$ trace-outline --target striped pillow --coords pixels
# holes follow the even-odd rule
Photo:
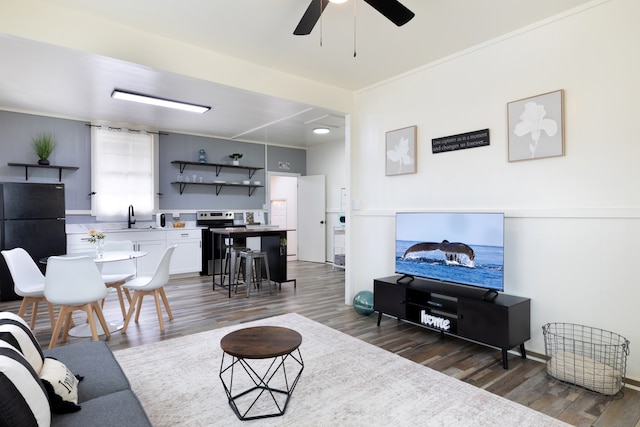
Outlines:
[[[44,359],[43,353],[37,340],[25,321],[20,317],[10,312],[0,312],[0,341],[5,341],[21,352],[23,356],[27,359],[35,371],[39,373],[43,367]]]
[[[4,341],[0,341],[0,403],[0,424],[12,426],[39,427],[50,426],[51,420],[51,412],[46,392],[31,364],[27,361],[17,349]]]

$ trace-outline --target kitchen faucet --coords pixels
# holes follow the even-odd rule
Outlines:
[[[129,205],[128,212],[128,228],[132,228],[132,224],[135,224],[136,220],[131,218],[135,217],[133,205]]]

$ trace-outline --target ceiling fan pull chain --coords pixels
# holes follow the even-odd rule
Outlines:
[[[355,18],[357,17],[356,10],[356,6],[357,2],[358,1],[354,0],[353,5],[354,3],[354,31],[353,35],[354,45],[354,50],[353,57],[355,58],[357,54],[356,51],[356,23],[357,19]]]
[[[322,16],[323,8],[323,2],[321,1],[319,2],[320,6],[320,47],[324,46],[323,45],[323,20]]]

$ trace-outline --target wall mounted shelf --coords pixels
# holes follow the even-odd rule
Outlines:
[[[248,194],[249,198],[254,192],[258,188],[264,187],[262,185],[244,184],[220,183],[213,183],[183,182],[173,182],[170,184],[179,184],[180,191],[180,195],[182,195],[187,185],[191,185],[216,186],[216,197],[220,192],[223,187],[244,187],[248,188]]]
[[[25,167],[25,180],[29,181],[28,180],[28,168],[58,169],[59,175],[59,180],[61,183],[62,174],[62,170],[70,170],[74,171],[79,169],[79,167],[70,166],[48,165],[33,164],[21,163],[8,163],[8,166]]]
[[[241,169],[248,170],[248,175],[250,180],[252,178],[256,171],[264,169],[260,167],[246,166],[235,165],[218,163],[207,163],[184,161],[179,160],[175,160],[170,162],[173,164],[178,164],[180,169],[180,173],[184,173],[183,172],[186,166],[197,166],[214,167],[216,172],[217,177],[223,168],[234,169]]]

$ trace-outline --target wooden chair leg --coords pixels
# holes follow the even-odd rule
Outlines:
[[[29,298],[29,299],[32,303],[32,309],[31,324],[30,329],[34,330],[35,328],[35,324],[38,311],[38,307],[40,299],[41,298]]]
[[[93,342],[94,341],[98,341],[99,339],[97,332],[97,330],[95,320],[93,314],[93,305],[91,304],[87,304],[83,306],[84,311],[87,313],[87,319],[90,326],[91,333]]]
[[[130,321],[133,313],[135,309],[136,303],[139,297],[139,293],[135,291],[131,302],[129,306],[129,310],[126,316],[125,321],[123,327],[121,330],[122,334],[126,333],[127,328]]]
[[[123,318],[126,317],[126,311],[124,303],[123,292],[120,286],[119,285],[116,289],[116,290],[120,305],[123,316]]]
[[[100,324],[102,327],[103,331],[105,334],[105,339],[108,340],[110,339],[110,333],[107,322],[106,321],[103,315],[100,305],[96,302],[95,302],[91,304]]]
[[[20,317],[24,317],[25,312],[28,305],[29,304],[28,299],[27,297],[23,297],[21,304],[19,308],[18,315]]]
[[[136,294],[139,294],[137,306],[136,308],[137,310],[135,318],[135,322],[138,323],[139,321],[139,317],[141,310],[142,301],[144,296],[148,294],[147,292],[143,291],[135,291],[134,294],[134,299]]]
[[[131,304],[132,300],[132,298],[128,289],[126,288],[124,288],[123,291],[127,298],[129,304]]]
[[[169,319],[169,320],[173,320],[173,315],[168,302],[164,288],[161,288],[158,290],[159,292],[165,307],[165,309],[168,315]]]
[[[55,317],[53,307],[53,305],[49,302],[45,300],[47,305],[48,309],[49,316],[52,330],[54,329],[55,325]]]
[[[123,320],[126,316],[127,312],[125,308],[123,296],[122,292],[122,286],[126,281],[122,280],[120,281],[106,283],[107,288],[112,288],[116,290],[120,305],[123,316]],[[103,298],[101,306],[103,309],[104,305],[104,300]],[[128,295],[129,303],[132,301]]]
[[[62,342],[66,342],[68,337],[68,334],[72,324],[73,324],[72,315],[75,308],[76,307],[68,306],[67,305],[66,310],[64,325],[62,340]]]
[[[56,322],[52,332],[52,336],[49,345],[49,349],[54,348],[57,342],[58,336],[60,333],[60,331],[66,315],[66,308],[67,307],[64,306],[60,307],[59,316]]]
[[[164,323],[162,317],[162,312],[160,304],[160,299],[157,288],[153,293],[155,303],[159,322],[161,332],[164,332]]]

